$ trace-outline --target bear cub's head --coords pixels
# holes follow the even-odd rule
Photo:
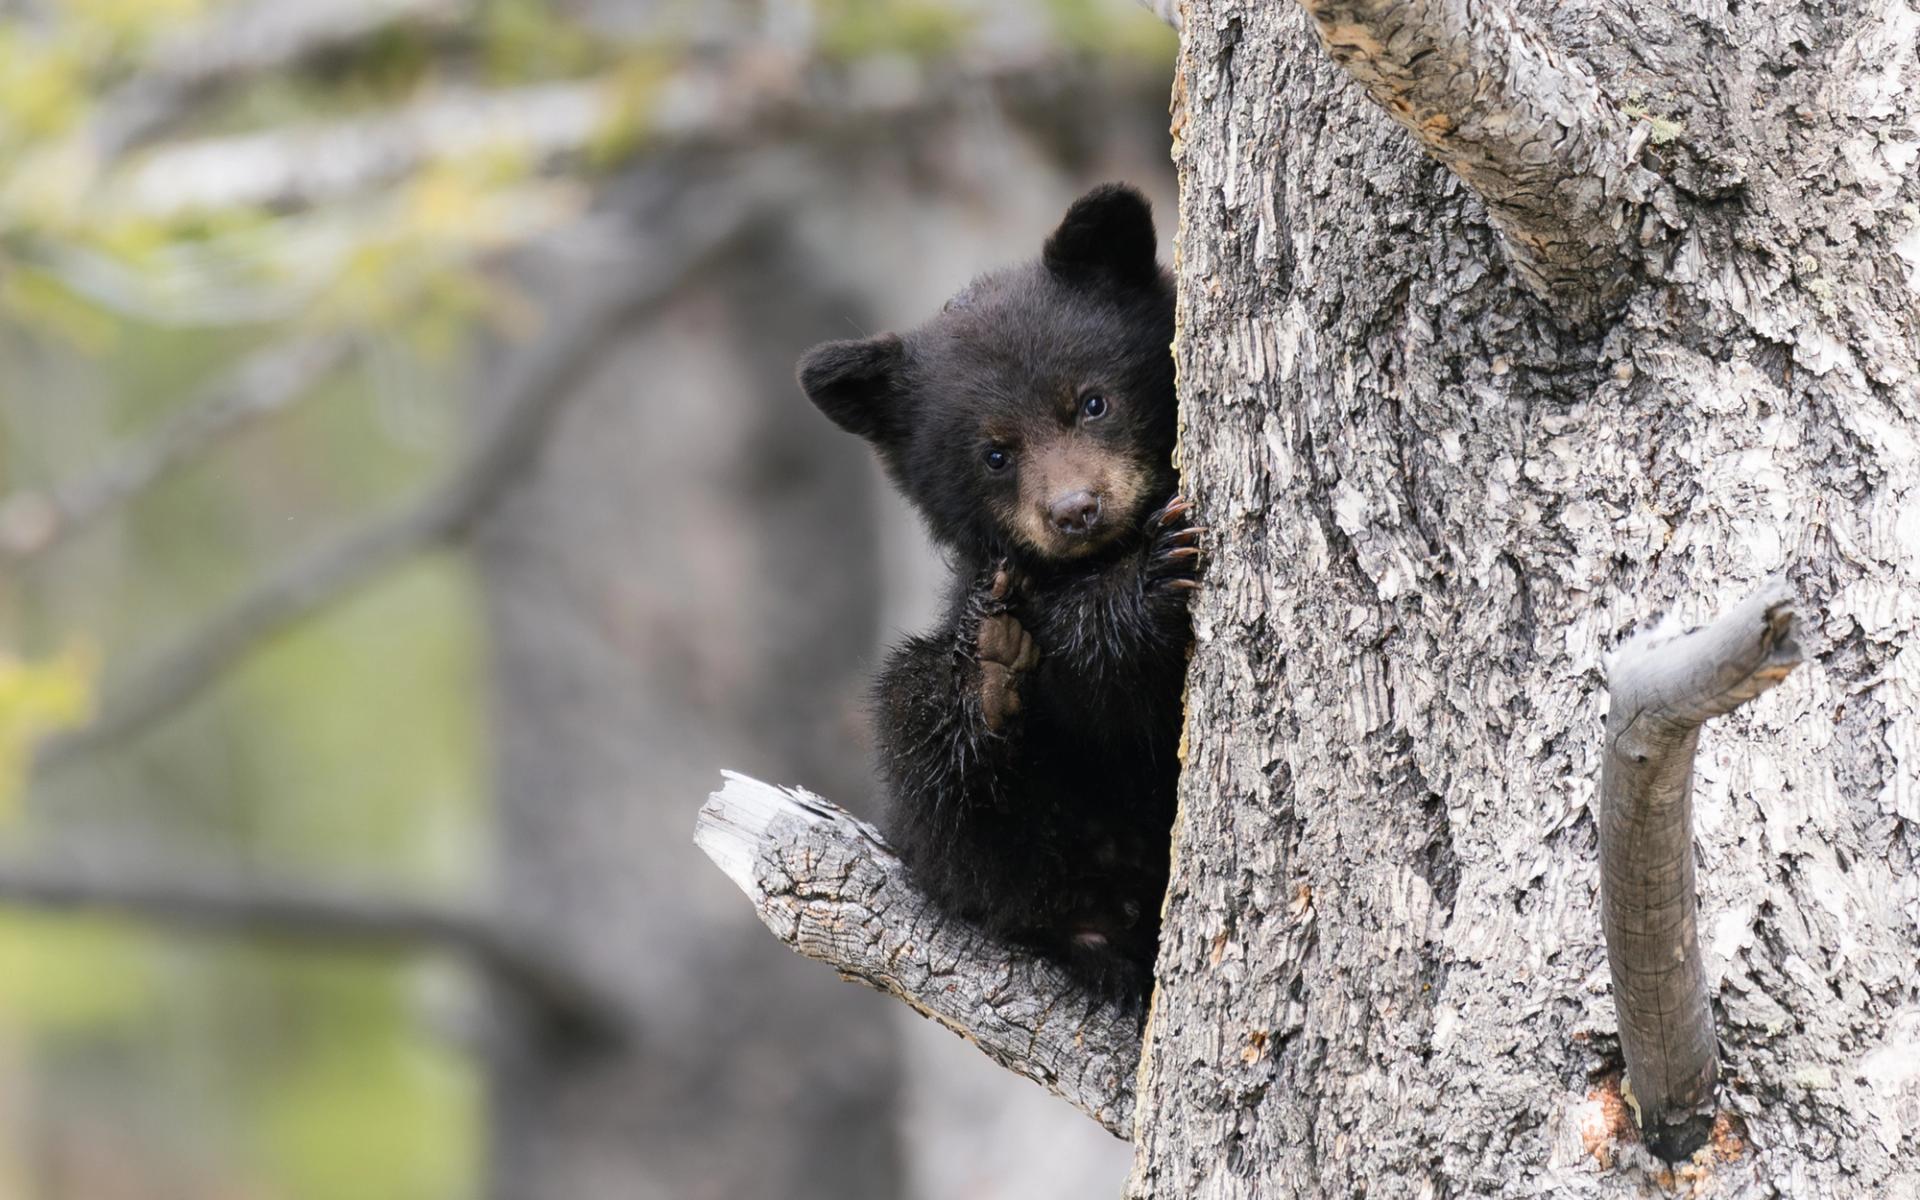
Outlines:
[[[1159,266],[1150,207],[1134,188],[1109,183],[1078,199],[1045,243],[1039,260],[982,276],[949,302],[940,314],[911,332],[820,344],[803,356],[797,373],[805,394],[835,423],[872,443],[893,480],[922,513],[939,542],[981,558],[1007,555],[1035,565],[1090,558],[1139,536],[1143,517],[1169,497],[1176,481],[1171,460],[1175,433],[1174,371],[1170,348],[1175,321],[1171,278]]]

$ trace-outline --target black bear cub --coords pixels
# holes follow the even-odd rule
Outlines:
[[[882,825],[921,885],[944,908],[1064,964],[1079,979],[1111,997],[1137,1003],[1151,982],[1173,821],[1182,691],[1198,536],[1174,490],[1173,285],[1158,263],[1150,207],[1134,189],[1107,184],[1078,199],[1046,242],[1039,260],[980,277],[915,331],[819,345],[803,356],[798,373],[803,391],[835,423],[871,442],[892,479],[921,513],[956,569],[942,626],[895,649],[875,690],[879,760],[891,804]]]

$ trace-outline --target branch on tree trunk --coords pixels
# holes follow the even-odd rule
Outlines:
[[[1638,160],[1652,129],[1627,117],[1603,91],[1586,64],[1556,48],[1504,0],[1301,0],[1333,58],[1436,159],[1479,195],[1504,236],[1515,268],[1530,286],[1572,319],[1585,319],[1617,300],[1627,286],[1631,239],[1653,237],[1661,220],[1678,221],[1659,178]]]
[[[622,1006],[606,992],[480,913],[427,900],[335,886],[300,885],[200,868],[161,871],[136,863],[74,858],[54,862],[0,861],[0,904],[26,909],[104,914],[194,930],[270,940],[328,944],[356,950],[411,953],[447,948],[466,955],[558,1027],[571,1033],[618,1041],[627,1025]]]
[[[917,888],[875,829],[803,789],[783,789],[730,772],[700,811],[694,840],[750,899],[763,922],[789,947],[835,967],[842,975],[897,997],[970,1041],[1004,1067],[1044,1085],[1121,1138],[1130,1137],[1141,1039],[1135,1017],[1086,993],[1053,964],[991,940],[977,929],[942,912]]]
[[[316,385],[347,361],[351,343],[343,336],[321,336],[271,346],[247,357],[203,396],[138,440],[107,452],[104,462],[91,472],[47,491],[24,490],[0,500],[0,565],[34,558],[75,534],[249,424],[283,410],[312,392]]]
[[[1684,1158],[1704,1142],[1713,1121],[1717,1075],[1717,1045],[1698,940],[1690,781],[1700,727],[1780,683],[1801,660],[1791,594],[1777,579],[1705,628],[1679,636],[1639,638],[1625,646],[1609,671],[1610,700],[1599,819],[1603,920],[1627,1075],[1647,1146],[1670,1162]]]
[[[556,416],[604,352],[648,307],[672,294],[682,280],[735,237],[758,214],[758,201],[719,198],[677,228],[678,237],[649,239],[659,257],[644,264],[617,263],[606,289],[570,311],[551,314],[547,333],[508,359],[500,374],[494,416],[463,459],[421,499],[283,567],[107,691],[89,723],[50,736],[35,748],[35,773],[53,772],[180,709],[260,644],[349,595],[396,566],[460,537],[535,456]]]

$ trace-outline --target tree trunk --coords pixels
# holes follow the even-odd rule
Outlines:
[[[1720,1196],[1920,1196],[1920,328],[1919,13],[1908,1],[1707,6],[1627,0],[1527,4],[1190,2],[1176,92],[1183,471],[1216,546],[1198,601],[1175,868],[1141,1080],[1133,1197],[1622,1196],[1669,1178],[1633,1141],[1601,922],[1595,816],[1611,650],[1664,613],[1697,624],[1783,572],[1800,598],[1807,664],[1776,689],[1705,727],[1692,785],[1705,976],[1720,1044],[1720,1124],[1685,1176],[1714,1176]]]
[[[760,935],[723,884],[683,849],[684,795],[708,781],[712,762],[747,753],[767,768],[854,789],[864,783],[849,714],[861,688],[859,662],[875,634],[879,591],[870,550],[874,489],[859,452],[792,402],[788,346],[830,335],[831,303],[794,273],[791,256],[762,238],[704,272],[663,314],[606,345],[526,484],[507,497],[476,539],[492,644],[500,909],[624,1001],[631,1026],[625,1045],[555,1046],[539,1028],[510,1025],[492,1067],[492,1193],[504,1200],[730,1200],[734,1197],[896,1198],[904,1186],[897,1134],[898,1038],[883,1006],[760,946]],[[558,263],[530,284],[560,322],[606,277],[636,269],[599,249],[590,263]]]

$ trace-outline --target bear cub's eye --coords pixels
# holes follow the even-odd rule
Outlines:
[[[1109,409],[1109,402],[1104,396],[1098,393],[1088,393],[1081,401],[1080,407],[1083,415],[1086,419],[1098,419],[1106,415]]]
[[[984,462],[990,471],[999,472],[1011,465],[1012,456],[1000,447],[989,447],[984,454]]]

